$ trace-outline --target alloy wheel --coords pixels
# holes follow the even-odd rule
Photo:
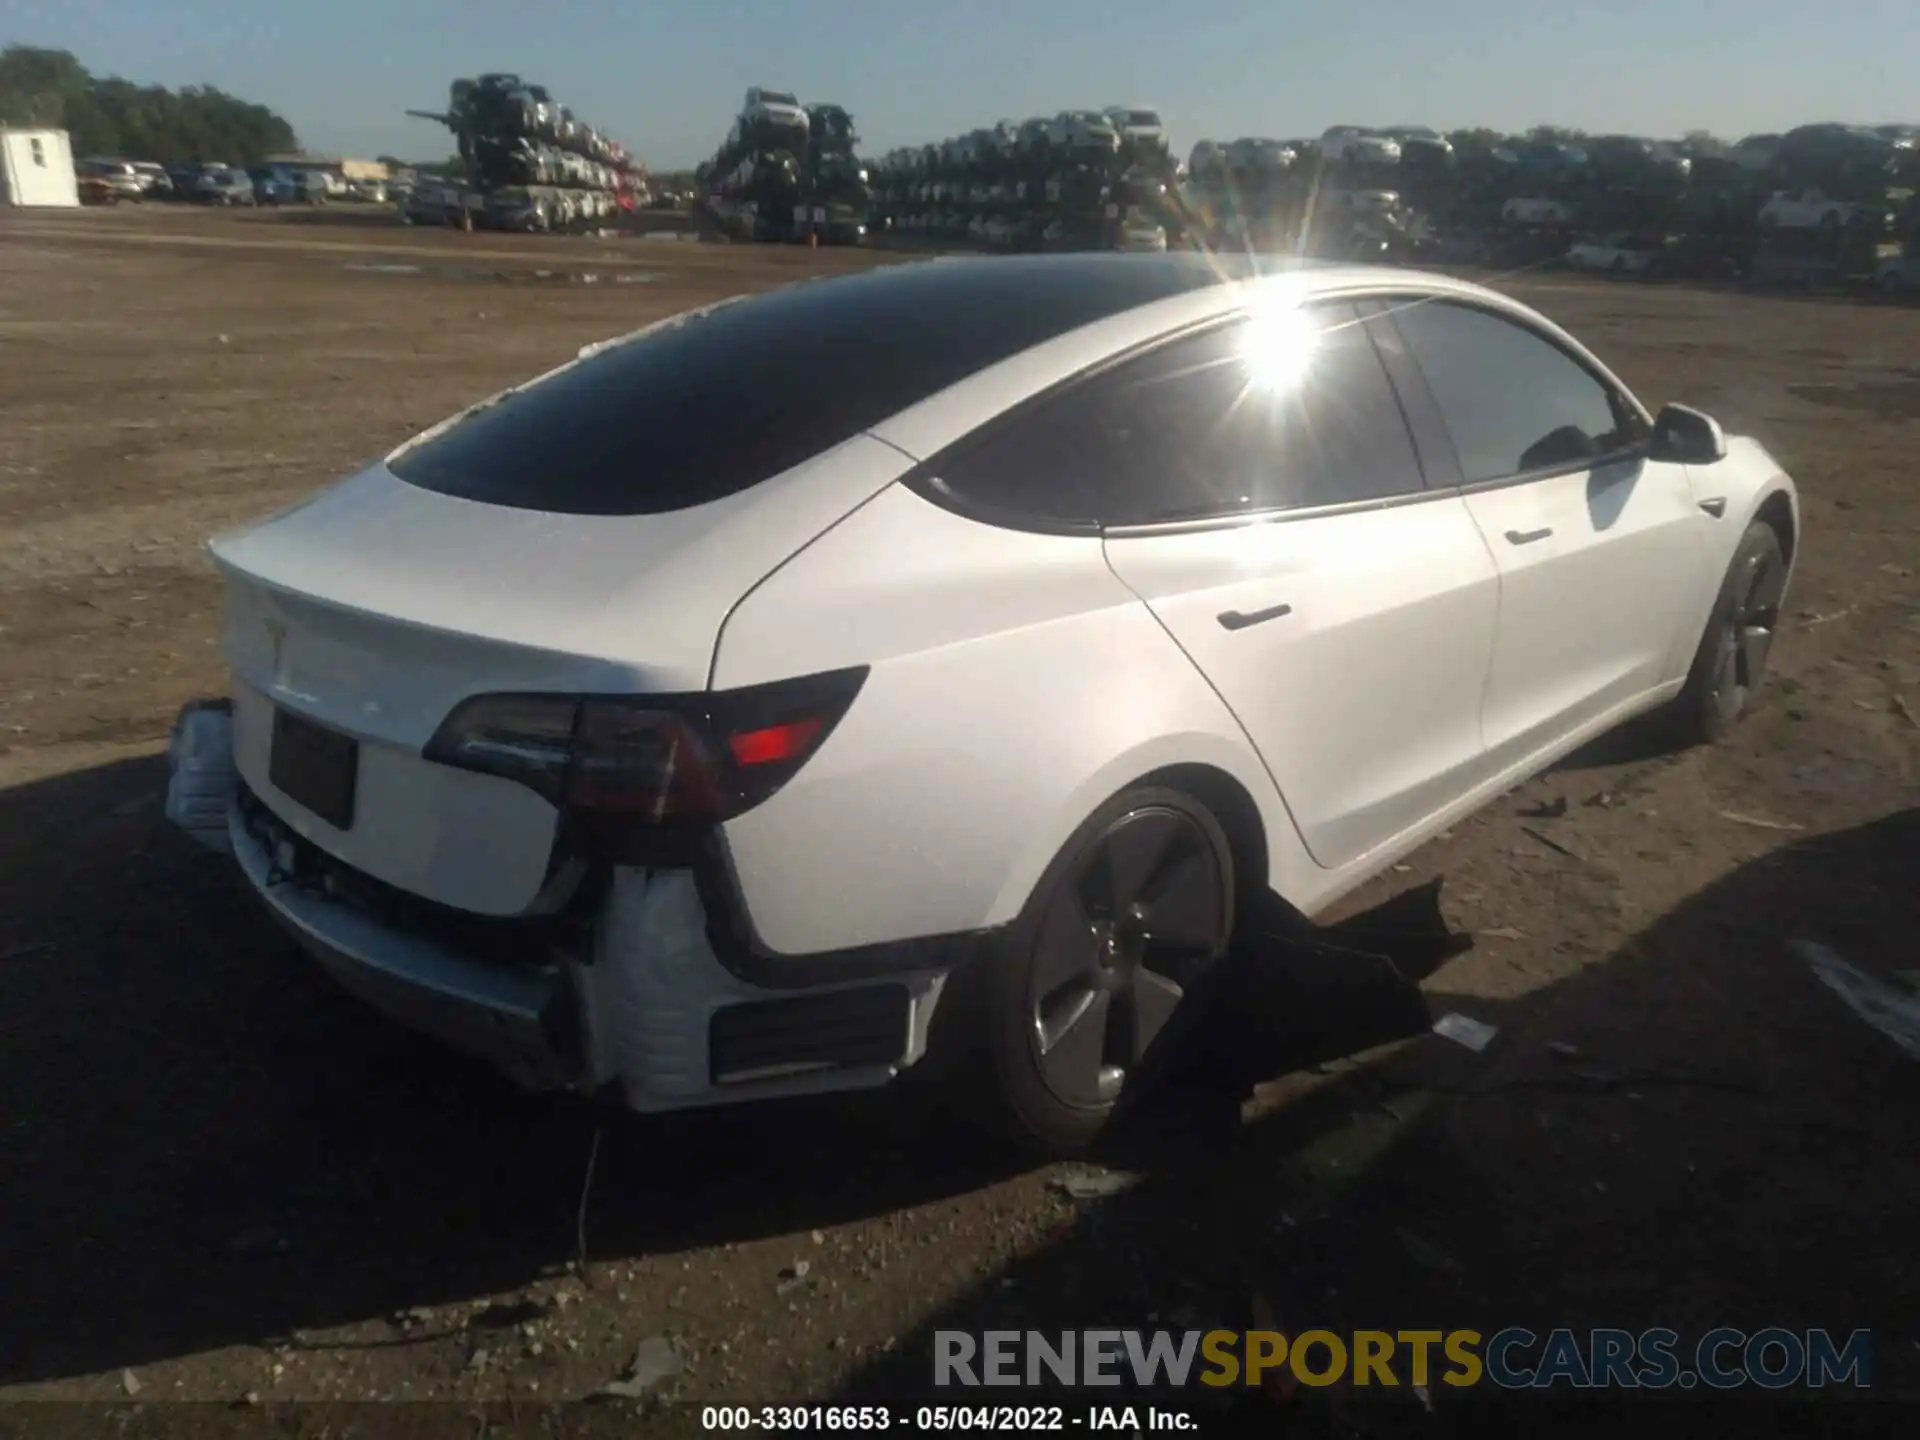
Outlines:
[[[1777,628],[1780,602],[1784,591],[1785,569],[1778,555],[1769,548],[1748,558],[1718,631],[1711,689],[1716,708],[1726,717],[1736,716],[1745,708],[1749,695],[1761,680]]]
[[[1042,1082],[1061,1103],[1085,1109],[1111,1105],[1193,987],[1222,950],[1230,925],[1223,859],[1205,830],[1189,816],[1169,806],[1148,806],[1121,815],[1088,847],[1050,900],[1037,932],[1028,987],[1031,1041]]]

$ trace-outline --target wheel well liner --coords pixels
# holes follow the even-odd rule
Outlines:
[[[1229,841],[1234,866],[1236,903],[1244,915],[1249,900],[1267,891],[1269,857],[1266,833],[1257,804],[1238,779],[1211,764],[1174,764],[1139,778],[1138,786],[1162,786],[1180,791],[1206,804],[1219,822]]]
[[[1785,490],[1775,490],[1762,502],[1755,515],[1756,521],[1767,525],[1774,530],[1779,540],[1785,561],[1790,567],[1793,562],[1797,536],[1795,532],[1792,504]]]

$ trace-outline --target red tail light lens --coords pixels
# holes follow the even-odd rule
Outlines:
[[[817,741],[821,728],[821,721],[815,717],[728,736],[727,742],[735,763],[743,767],[770,765],[804,757]]]
[[[522,782],[572,814],[667,827],[709,824],[740,814],[775,793],[816,752],[850,705],[868,673],[864,667],[728,692],[673,696],[593,697],[537,695],[483,695],[464,701],[446,720],[424,751],[428,760]]]

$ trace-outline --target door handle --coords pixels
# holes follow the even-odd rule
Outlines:
[[[1699,508],[1712,517],[1718,519],[1723,517],[1726,510],[1727,502],[1724,497],[1713,497],[1699,501]]]
[[[1505,538],[1511,543],[1517,545],[1529,544],[1549,537],[1553,533],[1550,527],[1525,532],[1514,530],[1507,531]]]
[[[1268,620],[1283,617],[1291,613],[1291,606],[1284,603],[1249,612],[1231,610],[1220,613],[1217,618],[1222,626],[1231,631],[1237,631]]]

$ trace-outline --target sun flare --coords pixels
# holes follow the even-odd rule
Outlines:
[[[1252,386],[1263,391],[1282,391],[1295,387],[1304,376],[1320,340],[1318,329],[1297,305],[1274,303],[1254,308],[1247,327],[1244,356]]]

